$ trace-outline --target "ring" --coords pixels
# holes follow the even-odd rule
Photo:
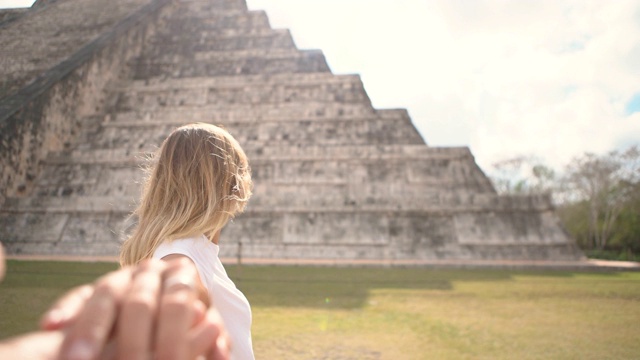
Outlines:
[[[177,290],[181,288],[186,288],[189,290],[196,291],[196,283],[192,276],[182,275],[180,276],[175,276],[169,277],[164,281],[163,286],[164,291],[173,291]]]

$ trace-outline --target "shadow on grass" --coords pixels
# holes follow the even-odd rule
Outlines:
[[[401,268],[383,268],[351,267],[339,268],[300,266],[227,266],[227,271],[236,284],[245,294],[253,306],[266,307],[310,307],[342,309],[355,309],[364,307],[372,290],[379,289],[435,290],[452,291],[454,282],[506,282],[515,281],[514,277],[561,278],[574,278],[577,273],[566,271],[546,271],[534,270],[530,271],[489,269],[457,269]],[[616,277],[619,273],[609,272],[607,273],[580,273],[596,277]]]
[[[390,268],[348,267],[342,268],[298,266],[287,267],[269,266],[226,266],[229,275],[250,300],[252,306],[271,307],[326,307],[348,309],[360,308],[365,305],[371,291],[375,289],[386,289],[453,290],[453,283],[459,281],[481,282],[486,281],[511,281],[515,275],[531,275],[546,277],[570,277],[575,274],[568,272],[529,272],[523,271],[462,269]]]

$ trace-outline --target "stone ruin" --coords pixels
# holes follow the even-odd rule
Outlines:
[[[333,75],[321,51],[297,49],[288,30],[272,29],[264,11],[249,11],[244,0],[38,0],[29,11],[0,11],[0,80],[0,239],[10,254],[116,255],[127,220],[140,194],[141,164],[144,154],[154,150],[175,126],[199,120],[223,125],[241,142],[249,157],[255,181],[254,195],[246,211],[223,231],[221,256],[234,257],[241,246],[243,257],[268,259],[471,260],[578,260],[584,256],[562,229],[548,196],[499,196],[466,147],[427,147],[404,109],[373,109],[359,75]]]

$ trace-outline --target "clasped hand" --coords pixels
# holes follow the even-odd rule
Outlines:
[[[170,359],[175,360],[200,358],[214,360],[229,359],[230,341],[221,318],[214,306],[207,308],[198,298],[195,286],[198,275],[194,265],[186,259],[168,261],[148,260],[135,267],[128,267],[105,275],[93,284],[75,288],[65,295],[48,311],[43,315],[40,326],[46,331],[61,331],[64,335],[59,351],[59,358],[73,360],[104,359]]]

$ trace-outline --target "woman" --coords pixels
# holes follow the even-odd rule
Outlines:
[[[167,260],[186,258],[194,262],[199,274],[200,297],[207,304],[214,302],[222,317],[232,342],[232,360],[254,359],[251,340],[251,308],[246,298],[228,277],[218,257],[220,234],[223,227],[237,214],[243,211],[251,195],[252,183],[247,157],[238,143],[227,131],[210,124],[197,123],[183,126],[173,131],[163,143],[150,167],[140,203],[132,215],[138,217],[137,225],[122,246],[120,260],[123,266],[135,264],[145,259],[156,258]]]

